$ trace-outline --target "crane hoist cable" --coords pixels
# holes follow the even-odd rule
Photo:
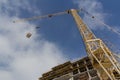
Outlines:
[[[108,29],[117,34],[120,36],[120,32],[118,32],[118,31],[114,29],[110,26],[107,24],[105,24],[105,23],[94,16],[92,15],[84,9],[82,7],[80,10],[88,15],[92,18],[96,20],[94,21],[96,21],[103,25]]]

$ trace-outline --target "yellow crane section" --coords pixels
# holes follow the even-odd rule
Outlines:
[[[101,39],[95,37],[95,36],[89,28],[85,25],[75,9],[71,9],[69,12],[71,13],[76,23],[81,34],[85,44],[87,53],[88,53],[88,55],[91,59],[94,67],[99,71],[100,75],[101,76],[103,80],[112,79],[110,80],[115,80],[119,78],[120,80],[120,68],[119,64],[115,58],[114,58],[113,54],[103,42]]]

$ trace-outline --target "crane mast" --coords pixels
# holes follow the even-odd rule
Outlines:
[[[69,14],[70,12],[73,17],[82,36],[84,43],[86,47],[86,52],[87,50],[88,55],[90,58],[94,67],[96,68],[99,73],[99,77],[100,76],[102,80],[116,80],[120,79],[120,68],[119,64],[115,58],[114,58],[113,54],[103,42],[101,39],[97,38],[96,37],[92,32],[86,25],[87,24],[84,24],[82,20],[78,14],[77,10],[73,9],[71,9],[70,11],[69,9]]]

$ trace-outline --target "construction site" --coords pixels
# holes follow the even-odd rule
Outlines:
[[[104,23],[103,22],[98,20],[95,16],[92,15],[88,12],[81,8],[82,9],[73,9],[67,10],[63,12],[60,12],[52,14],[41,16],[24,19],[16,21],[15,22],[23,21],[27,21],[36,19],[49,18],[56,16],[63,15],[63,14],[67,14],[72,16],[81,35],[86,49],[86,52],[88,56],[84,57],[81,59],[73,62],[69,61],[59,65],[57,65],[50,70],[50,71],[43,73],[42,77],[39,78],[39,80],[120,80],[120,63],[118,59],[115,57],[119,57],[110,50],[103,41],[102,39],[96,37],[93,32],[88,28],[90,27],[86,25],[78,13],[79,12],[83,12],[100,23],[104,25],[109,29],[110,29],[114,32],[118,34],[119,34],[118,32],[113,29],[108,25]],[[30,38],[32,34],[30,33],[29,33],[25,36],[28,38]]]

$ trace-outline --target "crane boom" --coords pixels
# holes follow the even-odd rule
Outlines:
[[[72,9],[68,11],[72,14],[72,15],[76,23],[81,34],[85,44],[87,53],[88,53],[88,55],[91,59],[94,67],[97,69],[100,74],[99,74],[102,79],[103,80],[109,80],[107,79],[113,80],[120,79],[120,68],[119,64],[115,58],[114,58],[113,54],[103,42],[101,39],[97,38],[96,37],[89,28],[85,25],[75,9]]]
[[[14,23],[19,22],[29,21],[39,19],[50,18],[54,16],[62,15],[67,13],[67,11],[63,11],[65,12],[60,12],[52,14],[50,14],[42,16],[35,16],[30,18],[26,18],[13,21]]]

